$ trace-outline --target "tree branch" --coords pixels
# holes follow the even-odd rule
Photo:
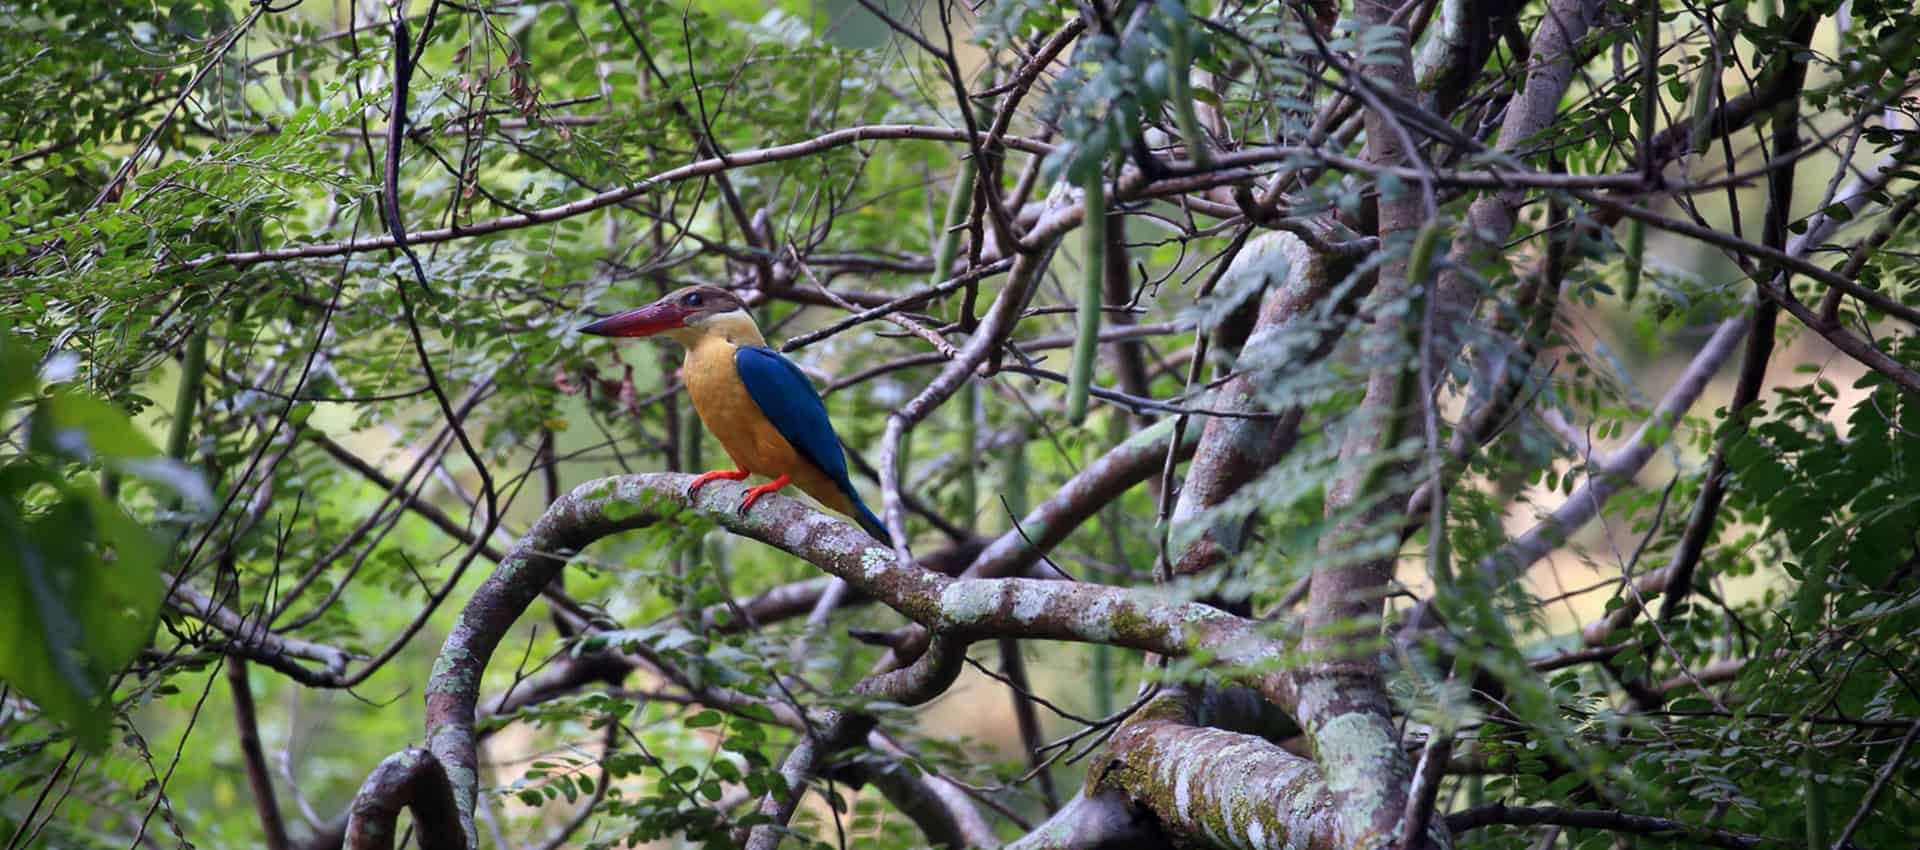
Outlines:
[[[1651,415],[1618,451],[1592,464],[1587,479],[1551,515],[1483,560],[1479,567],[1495,585],[1512,579],[1555,549],[1597,515],[1606,502],[1629,482],[1667,440],[1712,378],[1734,351],[1752,323],[1751,298],[1747,308],[1722,321]]]
[[[1445,819],[1449,830],[1458,833],[1500,824],[1521,826],[1544,825],[1596,829],[1669,840],[1692,841],[1729,850],[1752,850],[1776,839],[1708,829],[1668,819],[1610,811],[1581,810],[1550,807],[1509,807],[1502,803],[1449,814]]]
[[[1135,723],[1120,731],[1089,775],[1089,793],[1108,791],[1124,794],[1134,805],[1150,812],[1162,828],[1193,841],[1218,846],[1259,848],[1280,846],[1327,850],[1352,846],[1340,838],[1338,805],[1315,764],[1258,737],[1166,719],[1151,719]]]
[[[471,844],[462,840],[463,829],[471,831],[471,798],[462,805],[455,795],[444,767],[430,752],[410,748],[387,757],[369,776],[354,799],[347,823],[345,845],[348,850],[392,850],[396,845],[396,821],[402,809],[412,809],[415,836],[422,850],[459,850]]]
[[[880,759],[861,759],[843,768],[851,781],[872,785],[919,827],[931,845],[944,848],[992,848],[1000,844],[992,829],[963,789],[943,777],[925,774],[910,769],[901,762],[905,754],[878,732],[868,735],[868,746],[888,757]]]
[[[237,737],[246,767],[246,774],[263,831],[263,842],[268,850],[287,850],[290,846],[284,822],[279,810],[272,780],[260,742],[258,721],[251,687],[248,678],[248,666],[242,658],[228,660],[226,671],[234,705]]]
[[[260,621],[247,619],[183,583],[176,586],[168,599],[169,606],[182,613],[198,619],[224,634],[227,641],[217,648],[221,651],[261,663],[303,684],[319,687],[339,687],[345,680],[344,673],[352,656],[344,650],[273,633]],[[319,671],[299,663],[296,659],[321,662]]]
[[[1171,850],[1175,847],[1147,810],[1133,806],[1125,794],[1117,791],[1101,792],[1090,796],[1083,790],[1070,799],[1060,810],[1026,835],[1006,845],[1005,850]]]
[[[1189,472],[1170,517],[1175,529],[1195,521],[1266,472],[1290,446],[1299,433],[1300,408],[1292,408],[1279,420],[1229,417],[1209,418],[1200,437]],[[1325,299],[1343,276],[1329,266],[1331,261],[1293,233],[1275,232],[1252,238],[1232,263],[1255,273],[1277,252],[1285,261],[1285,279],[1271,282],[1241,352],[1298,365],[1298,361],[1264,350],[1287,337],[1294,322],[1306,316]],[[1242,549],[1252,516],[1240,522],[1211,521],[1172,563],[1174,577],[1204,574]],[[1260,386],[1273,377],[1264,370],[1243,368],[1210,398],[1217,404],[1241,411],[1261,411]]]
[[[1226,678],[1256,687],[1266,698],[1283,707],[1295,704],[1293,684],[1272,668],[1288,647],[1265,633],[1262,625],[1197,603],[1175,603],[1150,590],[1027,579],[956,579],[894,560],[893,553],[850,525],[783,496],[768,495],[745,517],[735,510],[744,492],[740,485],[716,482],[702,489],[690,505],[683,496],[692,476],[657,472],[589,481],[554,503],[472,595],[447,638],[426,689],[428,742],[453,787],[470,847],[475,843],[470,813],[479,788],[475,717],[482,674],[501,639],[573,553],[607,536],[677,518],[689,506],[732,532],[767,543],[806,560],[944,637],[960,642],[1006,637],[1104,643],[1168,655],[1205,651]],[[948,665],[946,661],[888,674],[894,678],[873,684],[898,702],[939,685]]]
[[[723,171],[800,158],[863,142],[894,140],[967,142],[967,132],[951,128],[913,125],[869,125],[830,132],[806,141],[733,153],[723,158],[707,158],[649,177],[633,184],[568,203],[492,220],[407,234],[407,245],[417,246],[508,231],[556,221],[619,204],[673,183],[710,176]],[[241,267],[267,262],[328,257],[396,248],[395,240],[390,235],[365,239],[213,255],[186,263],[186,268],[226,265]],[[1001,140],[1007,147],[1035,154],[1049,153],[1054,146],[1011,135]]]
[[[1393,461],[1364,459],[1395,450],[1407,433],[1415,391],[1416,365],[1403,352],[1413,317],[1400,315],[1402,302],[1423,303],[1429,299],[1412,291],[1429,281],[1410,279],[1410,255],[1398,247],[1420,227],[1432,227],[1432,212],[1419,194],[1403,189],[1393,198],[1383,190],[1377,204],[1377,236],[1385,255],[1368,302],[1376,319],[1360,346],[1369,370],[1364,397],[1350,418],[1340,450],[1341,461],[1360,464],[1327,484],[1325,501],[1328,517],[1346,514],[1333,535],[1321,538],[1320,553],[1334,562],[1315,567],[1308,592],[1304,644],[1307,660],[1294,671],[1300,694],[1299,720],[1320,755],[1340,847],[1378,847],[1394,841],[1407,805],[1411,767],[1393,719],[1383,671],[1370,647],[1378,635],[1386,589],[1393,576],[1394,551],[1348,558],[1340,551],[1356,533],[1373,526],[1405,502],[1406,494],[1373,492],[1392,479]],[[1423,162],[1398,117],[1367,96],[1365,161],[1374,165]],[[1401,28],[1389,45],[1373,50],[1368,71],[1380,88],[1407,100],[1413,85],[1408,34]],[[1355,16],[1369,29],[1392,28],[1396,5],[1388,0],[1355,0]],[[1430,197],[1431,176],[1420,177]]]

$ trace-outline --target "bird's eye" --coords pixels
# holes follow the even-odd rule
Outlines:
[[[690,293],[683,298],[682,302],[685,306],[692,307],[700,307],[703,302],[702,296],[698,293]]]

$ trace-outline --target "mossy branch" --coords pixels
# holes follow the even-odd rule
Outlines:
[[[462,820],[470,825],[478,787],[477,738],[474,725],[481,679],[498,644],[574,552],[616,533],[685,518],[691,510],[733,533],[758,540],[801,558],[956,644],[1001,637],[1102,643],[1173,656],[1203,653],[1226,680],[1245,683],[1284,708],[1297,702],[1290,677],[1275,671],[1290,648],[1262,623],[1229,615],[1204,604],[1171,601],[1153,590],[1027,579],[950,578],[912,563],[900,565],[893,552],[851,525],[791,498],[771,494],[744,517],[735,510],[745,491],[740,485],[715,481],[690,501],[683,495],[693,476],[655,472],[589,481],[553,503],[469,599],[442,648],[426,688],[428,744],[451,785]],[[921,688],[918,677],[899,680],[900,687]]]

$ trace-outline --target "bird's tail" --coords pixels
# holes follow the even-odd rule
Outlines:
[[[892,542],[883,522],[873,513],[867,507],[857,494],[849,490],[848,494],[849,500],[854,508],[853,517],[860,526],[864,530],[878,541],[889,546]]]

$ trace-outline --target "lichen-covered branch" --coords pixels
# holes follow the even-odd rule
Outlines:
[[[1394,553],[1355,557],[1344,551],[1353,536],[1385,520],[1406,495],[1376,492],[1391,476],[1385,461],[1359,462],[1394,449],[1408,431],[1413,399],[1425,396],[1412,391],[1417,367],[1402,349],[1415,320],[1400,309],[1403,302],[1423,303],[1411,289],[1428,282],[1409,280],[1410,257],[1396,252],[1377,268],[1378,281],[1368,300],[1375,319],[1360,347],[1370,366],[1365,396],[1350,418],[1339,456],[1356,467],[1327,485],[1328,516],[1343,516],[1334,535],[1323,539],[1322,555],[1332,561],[1315,569],[1309,587],[1304,646],[1307,662],[1295,671],[1300,699],[1297,717],[1309,736],[1336,818],[1340,847],[1377,848],[1395,839],[1406,803],[1411,768],[1400,742],[1378,657],[1368,649],[1377,637],[1386,591],[1393,577]],[[1379,166],[1418,161],[1419,156],[1398,117],[1370,102],[1364,114],[1366,161]],[[1377,234],[1383,247],[1400,245],[1431,217],[1419,195],[1405,188],[1392,197],[1383,185],[1377,213]],[[1413,85],[1409,46],[1404,30],[1368,58],[1368,84],[1409,99]],[[1394,4],[1377,0],[1356,0],[1355,14],[1368,28],[1394,28]]]
[[[511,626],[565,565],[566,557],[592,542],[612,534],[650,524],[660,515],[644,506],[656,489],[634,488],[623,501],[605,482],[592,482],[553,504],[469,599],[443,645],[426,687],[426,715],[429,746],[449,778],[467,848],[478,846],[473,828],[474,806],[479,787],[475,718],[481,679],[491,655]],[[690,479],[684,476],[651,476],[676,481],[683,488]],[[709,487],[709,495],[724,488]]]
[[[1346,846],[1338,834],[1334,799],[1315,764],[1256,736],[1162,719],[1134,723],[1117,733],[1089,781],[1092,788],[1126,794],[1134,805],[1150,810],[1163,828],[1188,838],[1188,842],[1244,850],[1302,849],[1329,850]]]
[[[1333,799],[1316,764],[1248,731],[1266,725],[1266,713],[1234,689],[1212,690],[1199,699],[1175,687],[1151,699],[1090,764],[1085,787],[1060,812],[1012,846],[1029,850],[1079,850],[1096,847],[1208,846],[1252,850],[1331,850],[1342,846]]]
[[[1269,702],[1231,686],[1193,697],[1183,689],[1168,689],[1148,702],[1089,765],[1087,784],[1058,812],[1007,848],[1022,850],[1078,850],[1204,846],[1253,850],[1340,847],[1331,797],[1316,765],[1270,742],[1299,731],[1285,718],[1276,718]]]
[[[965,578],[993,578],[1027,575],[1053,547],[1065,540],[1081,524],[1133,487],[1159,472],[1165,460],[1176,429],[1170,418],[1138,432],[1082,469],[1039,505],[1023,515],[1018,525],[986,545],[960,575]],[[928,637],[925,627],[914,625],[895,642],[894,662],[908,663],[922,650]],[[1181,444],[1174,449],[1175,460],[1185,460],[1199,443],[1199,435],[1189,428],[1181,433]]]
[[[470,818],[463,817],[447,773],[434,754],[418,749],[410,749],[391,755],[372,771],[355,797],[348,816],[345,844],[347,850],[391,850],[397,845],[396,823],[401,810],[412,809],[414,838],[422,850],[459,850],[470,845],[464,836],[472,831]]]
[[[767,626],[813,613],[823,597],[839,580],[831,576],[818,576],[772,587],[745,598],[713,604],[700,613],[703,627],[722,633],[738,632]],[[973,562],[989,541],[976,535],[934,551],[916,556],[916,563],[947,575],[958,574]],[[872,597],[849,593],[840,598],[836,609],[873,604]]]
[[[1293,683],[1274,669],[1287,646],[1264,633],[1263,625],[1200,604],[1175,602],[1149,590],[1026,579],[957,579],[894,560],[894,553],[856,528],[793,499],[775,495],[762,499],[746,517],[734,511],[743,494],[740,485],[717,483],[704,487],[690,505],[683,494],[692,476],[660,473],[622,476],[589,482],[554,502],[470,598],[444,644],[426,689],[428,744],[448,777],[468,847],[476,844],[471,822],[478,784],[475,720],[481,676],[501,639],[573,553],[602,538],[671,518],[692,507],[735,533],[773,545],[800,557],[933,631],[961,643],[999,636],[1105,643],[1168,655],[1204,650],[1231,680],[1244,681],[1278,706],[1294,705]],[[928,666],[897,671],[885,686],[889,699],[938,689],[952,661],[928,659]]]

